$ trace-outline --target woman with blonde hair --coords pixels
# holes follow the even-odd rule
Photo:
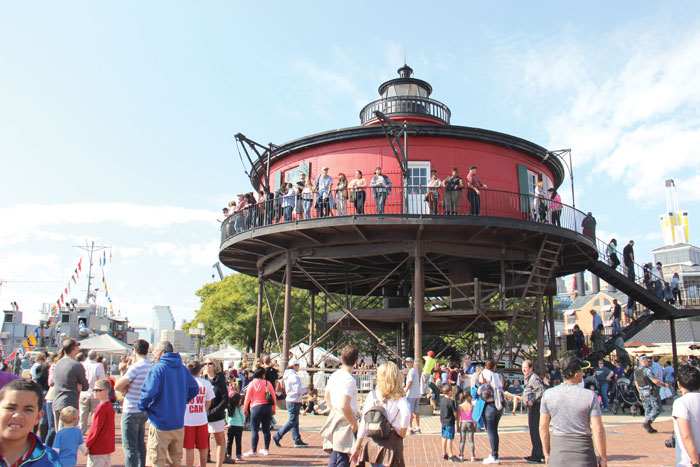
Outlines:
[[[411,418],[411,411],[403,389],[403,378],[396,364],[392,362],[386,362],[377,368],[376,389],[367,395],[363,409],[364,415],[375,405],[379,405],[384,408],[387,420],[391,423],[392,429],[387,439],[380,439],[369,437],[365,440],[367,429],[364,417],[360,423],[355,444],[351,458],[351,463],[355,464],[359,461],[368,462],[374,467],[382,466],[389,467],[401,467],[405,466],[403,451],[403,441],[409,426]]]

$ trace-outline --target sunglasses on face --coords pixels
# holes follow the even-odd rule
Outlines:
[[[107,391],[109,390],[103,388],[99,389],[94,389],[94,392],[98,392]]]

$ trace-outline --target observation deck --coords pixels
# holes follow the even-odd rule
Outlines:
[[[330,291],[338,293],[407,296],[409,292],[406,279],[411,263],[403,265],[406,258],[414,255],[418,244],[427,258],[425,274],[426,295],[437,296],[454,295],[454,284],[449,284],[445,274],[469,281],[474,279],[493,284],[505,283],[517,289],[526,277],[521,273],[531,267],[543,238],[555,239],[562,244],[561,259],[554,272],[556,277],[581,271],[598,257],[595,241],[595,221],[580,211],[562,203],[558,225],[553,225],[552,206],[548,200],[526,194],[483,189],[479,215],[471,215],[466,193],[462,193],[455,213],[447,213],[443,204],[445,189],[430,189],[424,186],[393,187],[386,200],[383,213],[378,209],[372,187],[364,190],[365,202],[362,211],[348,200],[344,215],[339,215],[335,198],[331,203],[331,215],[322,218],[314,208],[318,200],[313,198],[309,217],[296,215],[296,199],[287,201],[287,205],[293,204],[291,216],[284,217],[285,197],[239,211],[224,221],[221,231],[220,261],[234,270],[256,276],[260,273],[276,282],[283,282],[286,253],[291,254],[299,269],[294,271],[291,278],[294,288],[315,289],[317,281]],[[439,201],[431,206],[425,199],[431,190]],[[541,219],[535,209],[544,202],[546,214]],[[389,277],[381,287],[374,287],[383,277]],[[554,288],[553,280],[547,287]]]

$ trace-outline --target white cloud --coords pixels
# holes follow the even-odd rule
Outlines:
[[[60,268],[60,257],[54,254],[34,254],[24,251],[11,251],[0,257],[0,279],[7,280],[34,280],[38,280],[43,281],[56,279],[44,271],[52,271]]]
[[[215,263],[218,259],[218,253],[220,244],[218,240],[214,240],[206,243],[194,243],[182,246],[169,242],[148,242],[145,247],[158,256],[167,257],[175,264],[180,266],[195,265],[209,266]]]
[[[26,239],[31,233],[42,232],[38,235],[57,235],[46,231],[46,227],[62,224],[95,224],[105,222],[113,222],[133,228],[163,228],[174,224],[197,223],[205,223],[215,226],[217,213],[201,209],[191,209],[174,206],[159,206],[137,205],[122,203],[74,203],[70,204],[41,205],[33,204],[18,205],[7,208],[0,208],[0,217],[3,221],[3,227],[0,231],[0,245],[12,243]]]
[[[576,168],[587,170],[594,180],[604,177],[623,184],[630,199],[645,204],[656,204],[663,199],[664,179],[675,178],[680,191],[694,200],[700,197],[696,189],[700,167],[700,60],[700,33],[696,27],[688,35],[673,31],[647,30],[637,28],[618,31],[590,44],[579,43],[566,33],[553,37],[549,42],[534,44],[526,54],[511,59],[509,65],[516,67],[514,75],[519,76],[519,88],[530,97],[541,98],[543,106],[554,111],[543,121],[549,135],[549,147],[572,147]]]

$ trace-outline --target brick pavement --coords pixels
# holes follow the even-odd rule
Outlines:
[[[675,464],[675,450],[664,447],[664,441],[672,434],[672,423],[667,415],[658,419],[654,426],[660,431],[656,434],[648,434],[641,429],[642,417],[604,415],[604,423],[606,427],[609,465],[629,467],[644,466],[671,466]],[[271,456],[253,458],[245,458],[243,464],[261,466],[327,466],[328,455],[321,450],[321,440],[318,430],[326,417],[307,415],[302,418],[302,438],[311,446],[304,448],[292,448],[291,433],[282,440],[282,450],[271,444]],[[448,466],[456,463],[444,461],[440,458],[440,436],[434,433],[439,424],[439,417],[426,417],[421,421],[425,434],[407,436],[405,444],[405,458],[408,466]],[[501,465],[518,466],[530,465],[522,462],[522,457],[531,453],[525,415],[503,416],[499,429]],[[475,436],[477,459],[476,463],[465,462],[464,465],[482,465],[480,461],[490,453],[490,446],[486,434],[482,431]],[[119,420],[117,420],[117,450],[112,457],[112,466],[124,466],[124,457],[120,443]],[[250,432],[244,432],[243,439],[244,452],[250,449]],[[279,410],[277,417],[278,426],[286,420],[286,414]],[[78,466],[84,466],[86,461],[83,456],[79,456]],[[458,435],[455,441],[455,448],[458,448]],[[670,413],[667,406],[666,414]]]

